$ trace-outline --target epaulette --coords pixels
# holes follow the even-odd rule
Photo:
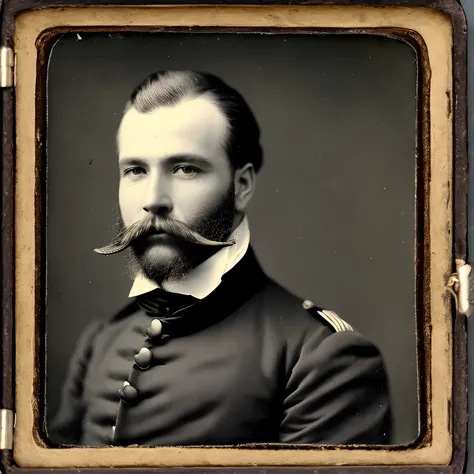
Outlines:
[[[314,303],[309,300],[305,300],[302,304],[303,308],[309,312],[314,316],[321,317],[327,323],[337,332],[353,332],[354,330],[352,326],[337,315],[334,311],[316,308]]]

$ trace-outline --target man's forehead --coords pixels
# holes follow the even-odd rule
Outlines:
[[[180,146],[203,151],[215,152],[217,147],[221,148],[223,141],[227,136],[229,127],[227,117],[217,104],[208,96],[201,96],[191,99],[184,99],[174,106],[161,106],[146,114],[142,114],[133,107],[125,113],[118,131],[118,147],[120,156],[130,156],[130,154],[167,153]]]

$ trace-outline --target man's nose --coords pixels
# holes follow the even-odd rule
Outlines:
[[[166,214],[170,213],[173,208],[172,200],[164,185],[163,184],[159,185],[151,186],[143,209],[147,212],[155,214]]]

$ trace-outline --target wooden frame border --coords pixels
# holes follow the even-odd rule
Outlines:
[[[12,336],[12,309],[16,311],[16,404],[17,420],[13,460],[10,453],[3,461],[13,469],[23,471],[14,466],[45,468],[52,467],[88,467],[111,466],[119,467],[218,466],[257,466],[404,465],[460,466],[464,459],[466,421],[462,418],[466,402],[465,330],[463,318],[456,315],[452,340],[452,307],[444,292],[446,280],[453,269],[454,258],[465,259],[466,247],[466,196],[465,107],[461,102],[465,94],[465,21],[459,6],[452,1],[436,2],[438,9],[385,6],[381,8],[331,5],[297,6],[273,5],[193,6],[164,5],[112,8],[93,7],[32,10],[18,15],[13,1],[7,4],[2,32],[3,43],[14,45],[17,52],[16,114],[13,114],[13,90],[4,91],[3,145],[4,167],[3,194],[11,192],[4,202],[3,266],[7,276],[21,275],[13,289],[13,279],[4,288],[3,323],[7,330],[4,340]],[[426,47],[430,71],[430,102],[423,111],[422,123],[431,129],[424,137],[426,150],[430,149],[430,168],[423,181],[432,181],[427,193],[431,207],[424,207],[429,223],[425,262],[429,264],[430,286],[425,287],[431,298],[431,347],[426,351],[432,366],[431,416],[428,420],[428,436],[417,446],[401,449],[340,448],[327,450],[319,447],[309,450],[282,448],[275,450],[216,448],[79,448],[49,449],[39,435],[37,425],[38,411],[36,397],[39,381],[34,367],[40,341],[37,321],[32,317],[38,309],[38,284],[41,265],[36,236],[41,209],[38,200],[42,186],[35,159],[42,150],[43,131],[32,113],[36,87],[36,42],[44,31],[59,27],[99,27],[107,24],[117,27],[215,26],[216,21],[222,26],[308,28],[327,28],[329,18],[333,20],[332,27],[354,29],[378,27],[416,32]],[[12,365],[2,388],[2,407],[13,406],[13,389],[7,385],[13,374]],[[3,364],[13,359],[12,341],[7,342]],[[13,136],[13,115],[18,122],[15,162]],[[9,256],[4,252],[9,249],[17,251]],[[451,230],[455,230],[453,242]]]

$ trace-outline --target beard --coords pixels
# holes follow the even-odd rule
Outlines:
[[[187,239],[166,235],[164,241],[150,242],[154,237],[137,239],[131,243],[130,247],[128,267],[128,272],[133,279],[139,273],[161,286],[164,281],[181,279],[201,263],[210,257],[224,246],[199,244]],[[210,210],[193,221],[182,225],[187,227],[183,231],[187,230],[213,242],[225,242],[231,234],[235,215],[235,192],[233,182],[220,201]],[[123,230],[123,223],[120,218],[119,225]]]

